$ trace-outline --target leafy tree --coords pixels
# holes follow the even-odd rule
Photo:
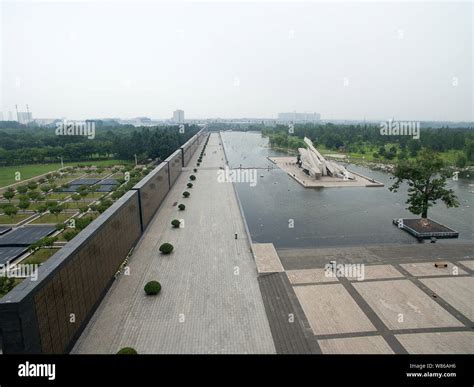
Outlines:
[[[49,208],[50,213],[54,215],[56,218],[57,219],[60,213],[64,210],[63,206],[59,205],[56,205]]]
[[[26,185],[21,185],[16,188],[18,192],[18,193],[22,194],[26,194],[26,193],[28,190],[28,186]]]
[[[35,190],[38,186],[39,185],[35,182],[30,182],[27,184],[28,188],[28,189],[33,190]]]
[[[466,156],[461,154],[461,155],[458,156],[456,160],[456,166],[460,168],[464,168],[467,164],[467,160]]]
[[[51,190],[51,186],[46,184],[47,185],[44,185],[40,186],[40,190],[44,193],[45,193],[45,194]]]
[[[40,192],[36,191],[29,191],[27,195],[28,195],[28,197],[36,203],[40,200],[42,196]]]
[[[4,213],[8,216],[10,216],[13,220],[13,217],[17,214],[18,210],[18,208],[12,205],[7,205],[9,206],[4,207]]]
[[[4,192],[3,197],[9,201],[9,203],[14,196],[15,196],[15,192],[10,188],[8,189]]]
[[[48,209],[49,208],[45,205],[40,205],[36,207],[35,212],[41,215],[47,211]]]
[[[18,205],[18,207],[24,211],[30,206],[30,204],[29,200],[21,200]]]
[[[396,180],[389,190],[396,193],[402,182],[406,181],[408,185],[408,198],[406,202],[409,206],[407,209],[415,215],[421,215],[422,219],[422,225],[427,225],[428,209],[439,200],[445,203],[447,207],[457,207],[459,204],[453,190],[446,188],[446,181],[450,174],[443,169],[444,164],[439,155],[435,154],[425,148],[415,160],[405,160],[399,161],[395,168],[394,177]]]
[[[76,205],[81,199],[81,195],[76,193],[72,195],[71,198],[72,200],[76,202]]]

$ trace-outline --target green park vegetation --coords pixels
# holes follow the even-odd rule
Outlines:
[[[17,172],[20,172],[21,180],[27,180],[50,172],[57,171],[61,168],[61,163],[52,163],[50,164],[32,164],[12,166],[6,166],[0,167],[0,187],[7,186],[19,182],[14,179]],[[113,159],[108,160],[98,160],[91,162],[64,162],[64,167],[91,164],[95,166],[110,167],[116,165],[121,165],[128,164],[132,161],[128,161]],[[82,176],[85,172],[82,173],[74,174],[64,179],[59,179],[60,184],[69,180]]]
[[[179,228],[181,224],[180,220],[176,219],[173,219],[171,222],[171,223],[174,229],[175,228]]]
[[[24,260],[20,263],[25,264],[41,264],[48,260],[48,259],[58,251],[59,251],[59,248],[39,248]]]
[[[0,214],[0,224],[4,225],[6,224],[13,225],[18,223],[32,216],[32,214],[17,214],[13,216],[9,216],[4,214]]]
[[[119,355],[135,355],[139,353],[133,348],[131,347],[123,347],[125,348],[121,348],[117,353]]]
[[[70,218],[73,214],[71,213],[61,213],[57,214],[47,213],[38,218],[31,222],[31,224],[56,224],[59,222],[63,222]]]
[[[174,247],[172,244],[168,243],[164,243],[159,247],[159,251],[163,253],[164,254],[169,254],[173,251]]]
[[[421,216],[421,224],[425,227],[428,223],[428,211],[430,207],[438,201],[442,202],[448,207],[458,207],[459,203],[453,190],[446,187],[447,179],[452,177],[452,174],[446,170],[444,161],[437,155],[425,149],[421,151],[415,160],[403,160],[397,163],[394,172],[395,181],[389,190],[395,192],[399,189],[402,182],[408,183],[408,198],[406,202],[408,205],[407,209],[413,214]]]
[[[6,123],[7,126],[0,125],[0,137],[2,141],[0,148],[0,159],[3,165],[0,169],[0,188],[15,183],[15,173],[20,172],[22,181],[62,168],[59,160],[62,156],[65,167],[78,165],[85,166],[107,167],[121,164],[133,165],[136,155],[139,160],[165,159],[200,130],[196,125],[188,125],[184,133],[179,133],[179,126],[163,126],[152,128],[136,128],[130,125],[121,125],[117,123],[108,124],[96,120],[95,125],[96,131],[94,139],[82,138],[77,136],[63,137],[59,142],[54,128],[27,127],[19,124]],[[102,176],[98,171],[88,171],[91,175],[98,173]]]
[[[161,290],[161,284],[157,281],[150,281],[145,285],[144,290],[147,295],[154,295],[158,294]]]
[[[273,128],[262,128],[262,135],[268,137],[272,148],[288,151],[295,154],[299,147],[306,147],[303,141],[304,137],[309,137],[322,154],[339,153],[348,157],[353,161],[359,159],[370,162],[395,163],[399,160],[415,160],[422,149],[427,149],[432,152],[438,153],[440,158],[449,166],[463,167],[474,164],[474,132],[468,128],[421,128],[419,140],[408,135],[381,135],[379,125],[337,125],[328,123],[326,124],[303,124],[294,126],[293,133],[289,133],[288,127],[284,125],[278,125]]]
[[[22,282],[23,278],[9,278],[5,276],[0,276],[0,299],[17,285]]]

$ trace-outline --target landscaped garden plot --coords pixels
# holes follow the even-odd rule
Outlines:
[[[71,195],[70,193],[64,193],[54,192],[47,195],[47,199],[62,200],[63,200],[67,197]]]
[[[70,218],[75,214],[73,213],[61,213],[57,215],[51,214],[48,213],[43,215],[39,218],[31,222],[31,224],[55,224],[66,221],[66,220]]]
[[[50,164],[31,164],[19,166],[14,166],[0,167],[0,187],[4,187],[12,184],[19,183],[15,180],[16,172],[20,172],[22,181],[46,174],[49,172],[57,172],[61,167],[61,163],[54,163]],[[70,167],[82,166],[86,165],[107,168],[118,166],[130,165],[130,161],[125,161],[112,159],[110,160],[102,160],[82,162],[78,162],[64,163],[65,168]],[[74,171],[83,174],[86,169],[84,168],[80,168]]]
[[[88,206],[83,203],[82,198],[81,199],[81,200],[77,202],[72,200],[70,201],[61,203],[61,206],[65,209],[71,209],[80,210],[81,208],[85,208]]]
[[[47,260],[59,250],[58,248],[41,248],[37,250],[32,254],[25,259],[20,262],[23,264],[38,264],[38,265],[43,263]]]
[[[28,214],[20,213],[13,216],[10,216],[3,214],[0,215],[0,224],[9,224],[14,225],[32,216],[34,214],[30,213]]]

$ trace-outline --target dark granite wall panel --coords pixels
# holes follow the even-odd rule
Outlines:
[[[178,150],[175,152],[169,157],[164,161],[168,163],[168,164],[170,180],[170,185],[171,187],[179,176],[182,170],[182,154],[181,150]]]
[[[169,191],[170,186],[168,166],[166,162],[164,162],[157,167],[133,188],[138,190],[140,197],[140,204],[142,220],[143,230],[147,227],[156,212]]]
[[[3,353],[63,353],[68,351],[82,331],[110,285],[118,268],[141,235],[138,192],[133,190],[128,192],[70,242],[47,261],[39,270],[38,281],[25,280],[0,300],[0,327],[3,337]]]

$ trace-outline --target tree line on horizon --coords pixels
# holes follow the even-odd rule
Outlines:
[[[411,136],[405,135],[381,135],[379,125],[339,125],[328,123],[326,124],[297,124],[292,128],[293,133],[289,133],[289,127],[285,125],[278,125],[272,128],[266,127],[261,129],[262,134],[269,137],[270,144],[277,147],[294,149],[305,146],[302,140],[305,136],[310,138],[316,146],[323,146],[327,149],[365,154],[369,148],[375,148],[374,157],[391,160],[397,157],[401,159],[416,156],[423,148],[435,152],[446,152],[451,150],[462,151],[464,160],[457,160],[456,163],[464,164],[460,167],[474,163],[474,130],[467,128],[442,128],[438,129],[428,128],[420,128],[420,139],[415,139]]]
[[[184,130],[180,130],[178,126],[143,127],[138,128],[128,125],[120,125],[116,126],[103,126],[96,127],[95,139],[90,139],[85,136],[57,136],[54,128],[23,127],[0,129],[0,166],[9,166],[42,163],[57,163],[61,156],[65,162],[95,160],[113,158],[123,160],[133,160],[136,155],[139,160],[158,158],[164,160],[199,131],[199,127],[195,125],[185,125]]]

